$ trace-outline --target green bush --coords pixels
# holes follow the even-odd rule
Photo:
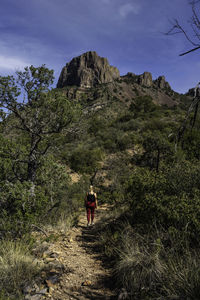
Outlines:
[[[133,158],[137,164],[139,164],[142,166],[147,166],[151,168],[152,169],[156,169],[157,172],[159,172],[159,169],[162,162],[169,159],[173,160],[174,148],[170,142],[169,142],[167,137],[159,131],[155,130],[154,132],[149,131],[145,132],[143,136],[140,139],[144,150],[141,154],[136,156]]]
[[[60,163],[56,162],[52,156],[47,156],[41,163],[40,169],[38,167],[37,180],[34,185],[28,181],[15,181],[11,182],[7,181],[1,181],[0,208],[1,206],[0,215],[1,219],[0,230],[3,235],[16,235],[21,236],[30,230],[32,225],[42,222],[47,221],[48,212],[55,206],[58,207],[62,201],[63,194],[69,184],[69,177],[66,171],[66,167]]]
[[[153,100],[151,96],[139,96],[134,99],[134,103],[133,101],[130,106],[130,111],[134,112],[135,117],[138,117],[139,115],[148,113],[152,112],[156,110],[156,106],[153,102]]]
[[[102,147],[110,152],[115,152],[117,149],[117,140],[120,134],[121,136],[122,132],[113,127],[109,127],[102,131],[98,132],[97,139]]]
[[[199,129],[194,129],[192,130],[193,131],[189,130],[185,133],[184,138],[182,142],[182,148],[185,152],[188,160],[192,160],[196,159],[199,160],[200,158],[200,136]]]
[[[93,134],[95,135],[100,131],[104,131],[108,125],[106,120],[104,120],[106,119],[98,116],[96,116],[92,118],[89,122],[89,127],[88,132]]]
[[[198,244],[200,235],[200,225],[198,221],[200,208],[200,192],[198,180],[192,181],[196,176],[196,174],[199,170],[199,166],[193,169],[188,169],[188,166],[183,165],[175,165],[174,168],[165,168],[158,174],[152,171],[149,171],[145,169],[137,169],[129,179],[126,184],[126,191],[128,200],[132,211],[133,221],[134,223],[147,224],[152,224],[156,223],[165,228],[173,227],[185,234],[185,236],[193,242]]]
[[[20,236],[24,233],[30,230],[32,224],[39,221],[39,220],[46,210],[48,201],[48,197],[46,196],[43,188],[39,186],[35,186],[34,192],[32,189],[32,186],[30,182],[20,182],[12,183],[6,182],[1,187],[1,197],[0,195],[1,207],[0,216],[1,218],[0,231],[7,235],[16,236]]]
[[[123,134],[122,136],[118,136],[116,143],[117,145],[117,150],[120,149],[118,150],[122,151],[129,148],[130,147],[134,145],[135,139],[135,135],[133,134]]]
[[[77,172],[86,173],[92,173],[97,169],[99,168],[99,165],[102,159],[104,154],[101,148],[88,149],[81,146],[79,146],[72,154],[70,158],[70,162],[71,168]]]

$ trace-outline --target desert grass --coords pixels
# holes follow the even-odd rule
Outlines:
[[[164,299],[195,300],[200,299],[200,266],[199,251],[195,251],[188,248],[182,250],[181,256],[179,251],[176,251],[176,243],[169,248],[164,246],[161,239],[156,236],[153,237],[152,234],[141,235],[136,232],[126,223],[126,230],[122,230],[121,241],[118,247],[115,251],[118,255],[115,266],[115,273],[119,283],[128,290],[133,299],[137,298],[142,299],[147,296],[151,299]],[[157,230],[156,235],[160,233]]]
[[[16,295],[20,294],[21,289],[23,285],[31,281],[38,272],[43,267],[41,263],[34,259],[30,252],[30,248],[28,244],[22,241],[17,241],[3,240],[0,244],[0,290],[3,291],[8,295]],[[2,300],[3,298],[3,292],[2,293]]]
[[[199,251],[190,251],[187,249],[183,256],[176,255],[173,257],[169,257],[166,263],[167,268],[166,269],[165,280],[163,284],[163,289],[170,298],[170,295],[175,295],[179,299],[188,299],[195,300],[200,299],[200,266]]]
[[[115,279],[117,288],[123,288],[127,291],[130,298],[139,300],[144,299],[167,300],[171,299],[184,300],[200,300],[200,252],[198,248],[192,248],[190,244],[179,235],[173,236],[167,231],[154,225],[146,229],[132,225],[128,218],[124,217],[116,218],[117,214],[112,212],[112,216],[106,216],[105,220],[98,227],[98,239],[99,247],[112,262],[113,275]]]

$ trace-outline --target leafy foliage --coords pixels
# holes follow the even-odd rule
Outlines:
[[[79,146],[72,154],[70,158],[70,162],[72,169],[76,171],[76,172],[80,171],[82,173],[94,173],[95,169],[98,169],[99,167],[99,163],[102,159],[104,154],[102,150],[99,148],[88,149],[83,147]]]
[[[64,128],[65,128],[74,120],[75,114],[75,106],[70,102],[59,92],[47,90],[49,86],[52,82],[53,78],[53,71],[48,69],[44,66],[37,68],[32,67],[26,68],[24,72],[17,72],[17,78],[11,77],[0,77],[0,98],[1,106],[14,114],[16,121],[15,128],[25,133],[24,134],[27,139],[27,145],[24,161],[27,165],[27,170],[26,177],[21,179],[33,182],[36,180],[37,170],[40,163],[40,159],[48,150],[52,143],[53,135],[60,132]],[[25,99],[18,100],[20,95],[25,95]]]
[[[191,170],[188,165],[182,164],[180,165],[176,165],[174,169],[165,168],[159,176],[152,172],[145,169],[139,170],[133,174],[128,181],[126,186],[127,196],[133,209],[133,218],[135,223],[139,222],[151,224],[157,223],[166,228],[176,228],[174,229],[186,233],[188,239],[190,235],[190,238],[197,243],[198,243],[200,235],[200,228],[198,220],[199,218],[200,204],[199,197],[200,187],[198,181],[195,179],[199,171],[199,166],[195,167]]]
[[[184,120],[187,102],[183,95],[181,104],[174,107],[156,106],[149,95],[141,96],[140,91],[134,93],[138,95],[133,99],[116,96],[120,89],[114,89],[114,98],[107,85],[90,91],[94,97],[91,101],[88,97],[89,91],[84,91],[80,98],[83,114],[80,114],[80,106],[66,98],[65,93],[70,93],[69,89],[50,89],[53,79],[53,71],[47,69],[44,65],[38,68],[28,67],[22,72],[17,72],[16,76],[0,77],[0,101],[1,105],[0,118],[0,192],[0,238],[21,236],[31,231],[32,226],[39,224],[50,223],[66,229],[68,222],[74,224],[86,190],[92,178],[100,203],[108,203],[114,206],[116,214],[112,221],[108,218],[99,233],[100,247],[110,259],[113,264],[118,284],[124,287],[138,299],[168,299],[173,294],[182,299],[198,295],[197,289],[199,276],[196,267],[198,260],[200,225],[199,227],[200,196],[199,171],[199,119],[197,115],[194,126],[186,130],[177,149],[174,146],[178,129]],[[174,281],[178,283],[176,294]],[[179,258],[183,255],[185,263]],[[165,275],[170,273],[170,279]],[[75,86],[74,91],[78,91]],[[183,270],[180,278],[179,274]]]
[[[135,98],[133,103],[131,103],[130,108],[130,110],[134,112],[135,116],[136,117],[137,117],[145,113],[147,113],[152,112],[156,110],[156,106],[153,102],[152,99],[153,101],[152,97],[148,96],[140,96],[136,98]]]
[[[40,221],[55,207],[61,203],[57,199],[62,192],[65,186],[69,184],[68,177],[64,166],[55,161],[55,156],[50,154],[50,150],[55,146],[54,142],[59,133],[64,129],[68,128],[79,114],[79,107],[70,101],[60,92],[56,90],[50,90],[49,87],[53,81],[53,70],[48,70],[44,65],[37,68],[32,66],[28,67],[22,72],[17,72],[16,76],[0,77],[0,103],[5,112],[2,116],[0,143],[0,152],[1,160],[0,164],[1,172],[0,178],[1,194],[0,204],[2,221],[1,226],[1,231],[5,234],[16,235],[21,235],[31,229],[31,225]]]

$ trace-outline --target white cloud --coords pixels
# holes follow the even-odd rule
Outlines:
[[[0,71],[1,69],[12,70],[14,71],[22,68],[28,65],[30,65],[30,64],[22,59],[21,58],[8,56],[0,55]]]
[[[132,3],[127,3],[125,4],[120,6],[119,11],[119,15],[120,13],[121,18],[126,18],[128,14],[132,13],[137,14],[139,13],[140,9],[140,8],[139,4],[135,3],[134,4]]]

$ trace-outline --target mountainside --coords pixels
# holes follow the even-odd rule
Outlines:
[[[105,290],[104,284],[99,291],[100,277],[104,283],[106,272],[95,266],[95,272],[90,275],[84,262],[89,260],[94,269],[94,260],[90,260],[93,250],[98,249],[103,254],[105,266],[111,266],[113,287],[121,300],[125,295],[132,299],[200,299],[200,275],[199,271],[200,245],[200,226],[199,222],[200,202],[200,132],[199,97],[190,104],[197,90],[192,90],[186,95],[181,95],[173,91],[162,75],[153,81],[151,73],[145,71],[141,76],[130,73],[124,76],[119,76],[119,71],[110,65],[106,59],[100,57],[94,52],[88,52],[74,59],[63,69],[56,89],[50,88],[53,81],[53,70],[48,69],[43,65],[37,68],[33,66],[26,67],[23,72],[16,73],[16,77],[0,77],[1,120],[0,125],[0,258],[0,300],[27,299],[66,299],[64,294],[86,300],[89,291],[92,299],[100,299]],[[95,224],[94,231],[96,239],[95,244],[85,219],[78,230],[73,228],[75,243],[67,236],[70,226],[76,225],[80,209],[84,210],[84,199],[91,183],[98,196],[98,204],[113,208],[110,216],[107,210],[101,223]],[[85,290],[85,280],[96,277],[98,286],[91,280],[89,289]],[[53,249],[57,249],[61,253],[55,253],[46,247],[49,240]],[[35,231],[40,231],[43,239],[35,240],[38,236]],[[81,255],[78,262],[74,254]],[[74,259],[65,259],[72,254]],[[90,240],[94,247],[90,248]],[[70,250],[70,244],[75,246]],[[82,252],[80,245],[85,248]]]
[[[144,72],[143,74],[139,75],[129,72],[124,76],[120,76],[118,69],[109,65],[108,60],[105,58],[99,57],[96,52],[90,52],[82,54],[82,55],[72,59],[62,70],[57,84],[57,88],[63,88],[66,92],[67,97],[72,100],[86,99],[89,101],[94,99],[99,100],[102,98],[117,98],[123,102],[129,103],[134,100],[135,97],[147,95],[151,96],[155,104],[171,106],[177,105],[180,101],[180,95],[172,90],[168,82],[166,81],[164,76],[160,76],[155,80],[152,79],[152,74],[149,72]]]
[[[98,195],[99,203],[109,203],[113,205],[113,219],[106,222],[99,229],[100,245],[115,270],[117,286],[123,287],[123,291],[133,299],[199,299],[199,276],[196,267],[199,263],[199,240],[200,226],[198,221],[200,208],[200,187],[198,177],[200,166],[200,118],[198,112],[198,103],[193,111],[186,113],[194,95],[191,90],[188,95],[181,95],[173,91],[162,75],[153,81],[151,73],[145,71],[141,76],[130,72],[124,76],[110,78],[109,82],[101,82],[86,86],[81,85],[81,78],[63,86],[60,90],[73,103],[80,103],[82,114],[78,121],[71,127],[71,131],[63,133],[66,143],[59,146],[59,159],[67,164],[71,170],[79,175],[79,183],[87,177],[93,185]],[[90,65],[84,62],[92,75],[95,67]],[[84,54],[84,60],[88,54]]]

